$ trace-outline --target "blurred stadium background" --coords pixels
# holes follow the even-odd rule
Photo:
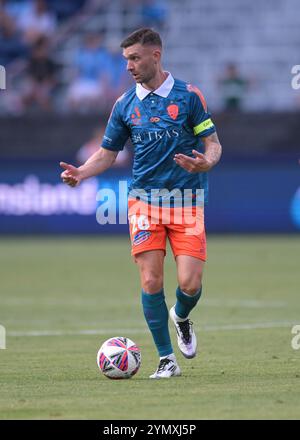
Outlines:
[[[251,0],[24,0],[1,0],[0,5],[0,64],[6,68],[6,90],[0,90],[0,261],[1,296],[0,323],[7,328],[7,351],[1,350],[0,400],[1,418],[174,418],[174,413],[183,418],[232,418],[268,417],[299,418],[299,359],[290,347],[291,325],[299,323],[299,303],[300,153],[300,91],[292,88],[292,66],[300,64],[300,17],[298,0],[277,0],[255,3]],[[59,160],[81,163],[98,147],[114,100],[131,84],[118,45],[125,35],[141,26],[151,26],[161,32],[164,43],[164,67],[176,77],[192,82],[204,92],[223,147],[222,162],[211,172],[209,203],[206,210],[209,259],[204,297],[195,322],[205,331],[203,357],[193,363],[182,361],[185,380],[173,388],[163,385],[173,403],[164,404],[160,387],[145,380],[156,366],[154,350],[141,314],[137,271],[129,258],[128,225],[99,225],[96,220],[96,193],[99,188],[112,188],[117,194],[119,180],[130,180],[132,152],[129,144],[113,168],[98,178],[91,179],[75,190],[61,184]],[[128,399],[128,385],[99,382],[94,359],[101,342],[115,331],[125,332],[143,348],[143,370],[131,387],[137,392],[135,399]],[[177,287],[173,261],[168,256],[165,275],[170,297]],[[191,392],[182,401],[180,390]],[[124,400],[113,398],[123,392]],[[148,405],[151,392],[153,405]]]

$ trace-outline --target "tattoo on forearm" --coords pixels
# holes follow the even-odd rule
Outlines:
[[[209,136],[205,138],[204,139],[210,142],[212,142],[220,144],[218,136],[216,132],[214,133]]]
[[[221,156],[221,148],[220,144],[215,144],[211,143],[205,152],[205,156],[212,162],[214,163],[214,164],[218,162]]]
[[[218,138],[217,133],[213,133],[213,134],[207,137],[203,138],[204,145],[205,149],[205,155],[209,161],[210,161],[214,164],[216,164],[219,160],[221,156],[222,152],[222,148]]]

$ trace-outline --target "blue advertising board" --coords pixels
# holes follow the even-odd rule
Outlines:
[[[109,170],[101,176],[87,180],[75,189],[64,185],[59,178],[61,171],[57,163],[47,162],[7,162],[0,165],[0,234],[59,234],[124,233],[128,231],[126,198],[127,184],[130,180],[130,170]],[[208,232],[296,232],[300,230],[300,168],[296,162],[242,162],[222,163],[210,172],[209,204],[206,208],[206,227]],[[106,214],[102,208],[102,217],[98,217],[99,209],[105,202]]]

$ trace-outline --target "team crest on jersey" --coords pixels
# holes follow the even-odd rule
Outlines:
[[[178,105],[174,104],[172,104],[167,107],[167,109],[168,115],[174,120],[176,120],[179,112],[179,108]]]

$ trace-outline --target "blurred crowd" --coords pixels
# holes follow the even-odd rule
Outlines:
[[[52,38],[62,22],[77,12],[84,4],[86,0],[0,0],[0,58],[2,65],[6,66],[17,57],[24,57],[28,56],[32,48],[41,37]]]
[[[65,41],[58,38],[61,29],[88,11],[107,6],[108,0],[0,0],[0,64],[7,69],[7,90],[1,95],[0,113],[23,114],[29,112],[45,112],[54,111],[85,113],[102,110],[107,111],[118,96],[131,84],[119,46],[120,42],[111,36],[107,37],[105,30],[92,30],[79,32],[79,41],[67,60],[57,57],[57,53]],[[124,17],[134,9],[140,13],[139,26],[152,26],[163,31],[167,18],[167,9],[164,0],[120,0]],[[72,33],[72,29],[67,38],[77,33],[76,26]],[[16,82],[10,87],[11,77]]]

